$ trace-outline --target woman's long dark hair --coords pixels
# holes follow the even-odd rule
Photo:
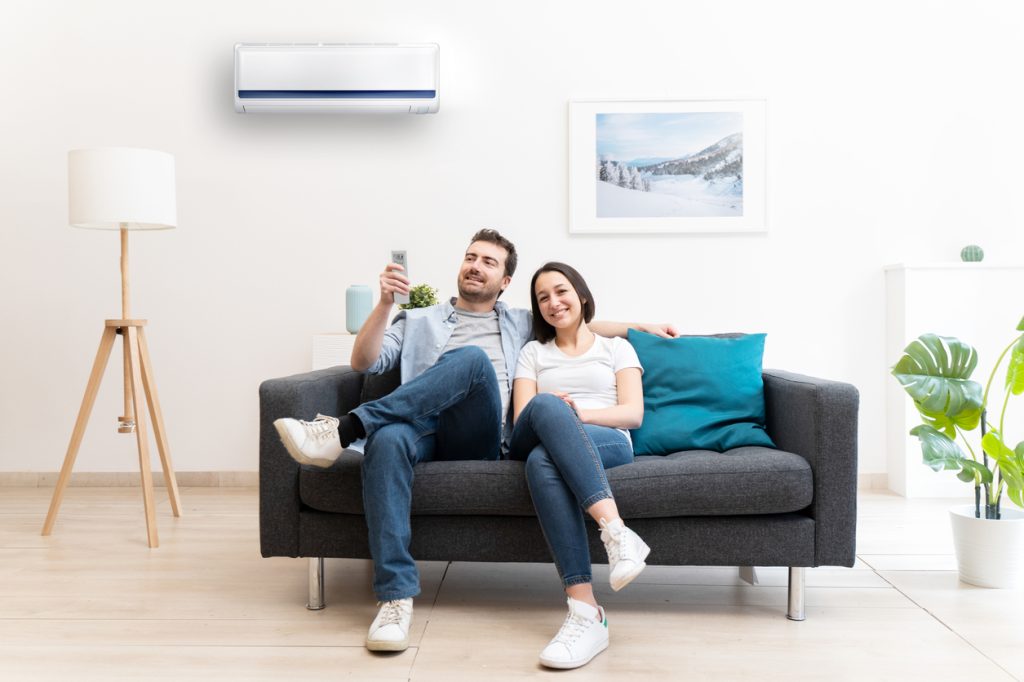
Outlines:
[[[581,324],[588,323],[593,319],[595,312],[595,304],[590,289],[578,271],[566,264],[559,262],[548,262],[539,268],[534,274],[531,280],[530,289],[531,302],[533,317],[533,330],[535,338],[543,344],[555,338],[556,334],[556,329],[544,319],[540,311],[535,290],[536,281],[541,274],[548,272],[558,272],[566,277],[580,299],[583,318]]]

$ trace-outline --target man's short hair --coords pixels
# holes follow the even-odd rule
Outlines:
[[[517,255],[515,246],[512,242],[500,234],[497,230],[485,228],[478,231],[471,239],[471,244],[478,241],[483,241],[493,243],[507,251],[507,256],[505,264],[505,275],[512,278],[517,266]]]

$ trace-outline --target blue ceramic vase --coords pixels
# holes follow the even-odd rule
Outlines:
[[[349,333],[357,334],[372,309],[372,293],[369,287],[365,285],[350,285],[346,291],[346,328]]]

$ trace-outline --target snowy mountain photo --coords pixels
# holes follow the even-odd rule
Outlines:
[[[697,113],[627,114],[597,114],[596,165],[596,213],[598,218],[660,217],[722,217],[743,215],[743,114],[739,112],[702,112]]]

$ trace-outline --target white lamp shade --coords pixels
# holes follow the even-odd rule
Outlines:
[[[69,224],[75,227],[94,229],[167,229],[176,227],[176,202],[174,158],[171,154],[153,150],[126,148],[75,149],[68,152]]]

